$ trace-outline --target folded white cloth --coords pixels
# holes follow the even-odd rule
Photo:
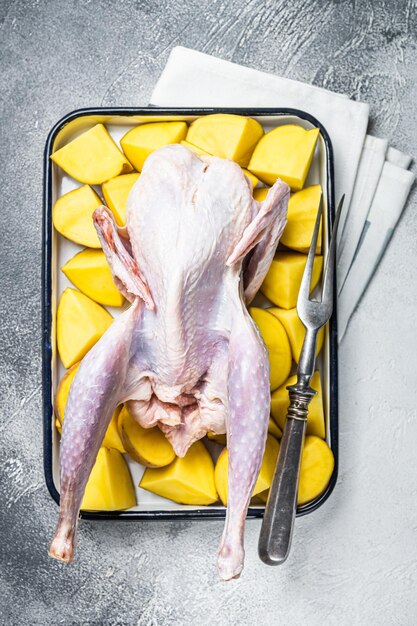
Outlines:
[[[363,291],[369,282],[375,269],[376,264],[368,264],[364,262],[364,253],[358,255],[360,245],[366,240],[369,244],[370,239],[364,239],[365,230],[374,229],[383,225],[383,218],[378,225],[379,214],[392,212],[394,218],[395,226],[398,220],[396,216],[403,210],[414,176],[409,172],[403,177],[403,170],[407,170],[411,162],[411,157],[388,145],[386,140],[367,135],[364,145],[359,165],[349,212],[339,244],[338,265],[338,293],[341,294],[348,276],[353,264],[357,265],[356,272],[362,275],[363,285]],[[387,185],[391,188],[396,186],[398,190],[397,200],[391,205],[391,196],[384,196],[381,192]],[[349,288],[349,316],[346,320],[346,325],[363,292],[353,299],[353,292]],[[380,259],[393,233],[383,235],[379,233]],[[379,213],[374,213],[372,223],[367,218],[376,195],[378,200]],[[339,341],[343,337],[345,329],[339,324]],[[341,311],[344,300],[339,299],[338,306]],[[384,166],[390,163],[394,164],[397,169]],[[341,319],[345,318],[347,311],[342,311]],[[401,198],[403,205],[397,205]]]
[[[338,292],[341,292],[355,255],[360,239],[382,171],[388,147],[388,143],[385,139],[381,139],[367,135],[363,147],[349,212],[349,217],[345,222],[339,243],[338,257]]]
[[[385,140],[366,135],[369,112],[368,104],[353,101],[345,96],[311,85],[272,75],[228,62],[190,49],[174,47],[151,97],[151,104],[162,106],[195,107],[255,107],[294,108],[304,110],[316,117],[329,132],[334,152],[336,201],[344,193],[346,197],[339,233],[339,257],[338,276],[340,297],[338,307],[342,323],[342,337],[352,313],[369,281],[378,261],[381,257],[404,206],[414,176],[407,171],[411,158],[389,146]],[[352,273],[352,278],[348,284],[347,279]],[[366,238],[363,232],[366,224]]]
[[[386,160],[394,164],[403,169],[408,169],[412,161],[412,157],[392,147],[389,147],[386,156]]]
[[[359,247],[338,299],[338,325],[339,341],[343,338],[350,318],[361,298],[377,266],[399,220],[415,177],[413,173],[391,162],[385,161],[366,221]],[[400,162],[405,161],[401,155]]]

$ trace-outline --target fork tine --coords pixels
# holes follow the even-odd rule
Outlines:
[[[310,246],[304,271],[299,291],[297,302],[297,309],[301,306],[303,302],[309,299],[311,280],[316,248],[322,213],[322,195],[320,201],[320,202],[315,225]]]
[[[333,298],[333,283],[335,263],[337,232],[341,213],[345,197],[343,194],[339,203],[336,213],[333,225],[331,238],[327,258],[323,282],[323,286],[321,300],[324,303],[330,303]]]

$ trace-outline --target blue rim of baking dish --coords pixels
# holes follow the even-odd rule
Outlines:
[[[150,107],[85,108],[76,110],[66,115],[55,124],[47,138],[44,154],[44,180],[43,199],[42,274],[43,287],[42,304],[42,348],[44,471],[47,488],[54,501],[59,505],[60,497],[53,479],[52,430],[53,407],[51,390],[52,380],[51,374],[52,352],[51,336],[52,318],[52,167],[50,158],[54,140],[63,127],[78,117],[91,116],[156,116],[199,116],[222,113],[236,114],[249,117],[266,116],[276,117],[289,116],[297,116],[319,129],[326,148],[327,191],[328,209],[327,216],[329,233],[333,222],[335,210],[334,187],[334,160],[331,140],[324,126],[314,117],[304,111],[288,108],[224,108],[220,107],[200,108],[172,108],[149,106]],[[328,485],[324,492],[314,500],[297,508],[297,516],[302,516],[312,512],[321,506],[331,494],[337,481],[338,468],[338,361],[337,324],[337,308],[335,307],[329,323],[329,355],[330,395],[329,436],[330,446],[334,456],[334,469]],[[94,520],[171,520],[220,519],[225,517],[226,509],[205,507],[201,509],[175,511],[163,510],[141,511],[99,512],[81,512],[80,518]],[[263,508],[249,507],[247,518],[263,518]],[[333,293],[337,293],[335,276]]]

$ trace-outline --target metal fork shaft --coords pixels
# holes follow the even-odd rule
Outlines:
[[[283,435],[280,446],[279,457],[265,510],[258,546],[259,556],[263,562],[269,565],[280,565],[286,560],[290,550],[297,500],[299,478],[301,462],[301,457],[306,427],[308,408],[309,403],[316,392],[309,388],[302,389],[297,386],[289,387],[290,401]]]
[[[308,388],[310,384],[310,381],[314,373],[315,366],[316,352],[318,329],[307,328],[299,360],[297,375],[298,379],[297,385],[303,388]]]

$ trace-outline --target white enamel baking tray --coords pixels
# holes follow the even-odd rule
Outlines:
[[[320,135],[306,185],[320,183],[323,190],[323,231],[322,254],[327,255],[329,234],[334,215],[333,162],[332,147],[326,131],[316,119],[302,111],[283,109],[162,109],[161,108],[84,109],[72,112],[59,121],[50,132],[45,148],[44,179],[43,280],[43,409],[44,431],[44,467],[47,486],[55,501],[59,503],[59,437],[54,424],[53,399],[57,385],[65,370],[59,359],[56,346],[55,318],[59,298],[64,289],[71,284],[60,270],[64,263],[83,248],[57,234],[52,225],[52,207],[59,196],[79,186],[78,182],[68,176],[50,160],[50,154],[96,124],[103,123],[117,143],[129,129],[139,124],[154,121],[184,120],[190,122],[200,116],[215,113],[232,113],[255,118],[263,125],[266,131],[283,124],[298,124],[306,128],[319,127]],[[338,456],[337,369],[337,335],[335,311],[330,322],[326,328],[324,346],[317,364],[321,374],[326,425],[326,439],[334,454],[335,466],[329,485],[323,494],[313,501],[299,508],[296,514],[301,515],[314,511],[327,499],[334,487],[337,478]],[[144,468],[126,456],[136,489],[137,507],[121,512],[82,512],[82,517],[93,519],[165,519],[216,518],[225,516],[225,509],[221,504],[198,507],[178,504],[143,490],[138,487]],[[259,517],[263,515],[264,505],[250,506],[247,517]],[[215,458],[222,446],[209,441],[207,445]],[[114,317],[120,314],[120,309],[107,308]],[[266,300],[261,298],[255,304],[264,305]],[[97,186],[96,190],[100,196],[102,191]]]

